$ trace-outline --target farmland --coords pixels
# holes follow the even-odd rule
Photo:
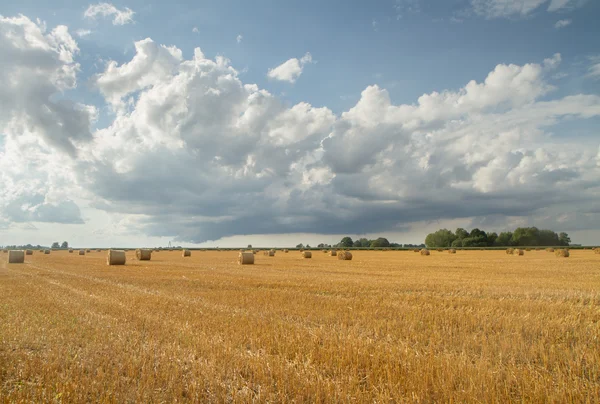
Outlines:
[[[506,402],[510,400],[545,402],[600,402],[600,255],[588,250],[572,250],[568,259],[543,251],[527,251],[524,256],[507,255],[504,251],[460,251],[456,254],[433,251],[429,257],[408,251],[354,251],[353,261],[343,261],[314,250],[311,259],[301,259],[299,251],[277,252],[273,258],[256,253],[254,265],[238,266],[236,251],[193,251],[191,257],[181,257],[181,251],[154,252],[150,261],[136,261],[134,251],[127,252],[127,266],[107,267],[106,252],[90,252],[83,257],[63,251],[27,256],[24,264],[7,264],[6,253],[0,256],[0,401],[207,402],[289,401],[304,402],[354,401],[359,402]]]

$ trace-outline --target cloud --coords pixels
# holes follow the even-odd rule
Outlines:
[[[558,21],[557,21],[554,26],[554,27],[558,29],[563,28],[571,24],[573,20],[569,19],[563,19]]]
[[[594,56],[590,58],[590,59],[592,63],[589,67],[587,76],[589,77],[596,78],[600,78],[600,56]]]
[[[123,25],[135,22],[134,21],[132,16],[136,13],[127,7],[122,10],[117,9],[113,4],[109,3],[100,3],[93,5],[89,5],[89,6],[84,13],[84,17],[94,19],[98,16],[108,17],[113,16],[113,25]]]
[[[489,19],[500,18],[504,18],[523,17],[527,16],[536,10],[542,5],[548,2],[548,0],[471,0],[472,10],[477,14]],[[547,11],[552,12],[567,8],[575,8],[583,6],[588,0],[551,0]]]
[[[267,76],[272,79],[282,81],[286,81],[290,83],[294,83],[298,79],[302,73],[305,65],[312,63],[312,55],[308,52],[299,60],[295,58],[290,59],[278,66],[272,69],[269,69]]]
[[[87,36],[91,34],[92,32],[91,30],[83,29],[79,29],[75,31],[75,33],[78,37],[82,38]]]
[[[193,33],[199,33],[199,29],[197,27],[193,27],[192,30]]]
[[[395,104],[384,87],[365,87],[355,105],[340,114],[302,101],[292,106],[255,84],[242,82],[239,73],[225,57],[207,58],[199,48],[187,59],[178,48],[161,45],[148,38],[135,43],[135,54],[123,63],[111,61],[92,81],[114,114],[108,124],[90,134],[88,128],[94,117],[93,107],[77,106],[64,113],[85,123],[81,130],[71,131],[61,109],[36,121],[38,125],[26,124],[42,105],[51,105],[61,88],[74,89],[76,45],[62,28],[46,33],[28,19],[1,21],[0,74],[2,104],[12,108],[0,111],[0,218],[0,226],[33,221],[81,222],[80,210],[102,211],[118,228],[112,230],[133,236],[166,237],[183,242],[202,242],[236,235],[297,233],[348,234],[404,231],[414,225],[460,218],[508,224],[527,216],[541,227],[559,217],[573,218],[561,223],[561,230],[585,229],[599,220],[592,216],[600,193],[600,146],[594,138],[586,146],[569,136],[569,124],[600,116],[600,97],[593,94],[561,95],[549,81],[562,62],[558,53],[538,63],[496,65],[482,81],[469,80],[462,87],[423,94],[411,103]],[[309,53],[298,64],[311,62]],[[555,135],[557,124],[565,134]]]
[[[238,44],[242,42],[243,38],[243,37],[240,33],[238,36],[237,34],[236,41]]]

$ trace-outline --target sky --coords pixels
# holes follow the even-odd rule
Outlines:
[[[178,245],[194,247],[285,246],[338,242],[343,236],[372,238],[382,236],[399,243],[422,243],[426,234],[441,228],[478,228],[499,232],[526,225],[568,232],[574,243],[600,245],[600,15],[600,0],[507,0],[255,1],[87,2],[0,1],[0,244],[45,244],[66,240],[73,246],[124,247]]]

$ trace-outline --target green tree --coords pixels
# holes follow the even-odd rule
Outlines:
[[[538,245],[539,241],[539,230],[535,227],[527,227],[525,228],[518,228],[513,232],[512,241],[514,245],[519,246],[533,246]]]
[[[252,249],[252,245],[250,244],[248,244],[247,248],[250,249]]]
[[[456,248],[464,247],[463,246],[463,239],[461,239],[457,238],[452,242],[451,247]]]
[[[497,237],[495,245],[498,246],[510,246],[512,242],[513,233],[511,232],[501,232]]]
[[[558,237],[560,245],[565,246],[569,246],[569,245],[571,242],[571,240],[567,233],[563,232],[561,232]]]
[[[339,246],[347,248],[353,247],[353,242],[352,238],[347,236],[347,237],[342,238],[342,239]]]
[[[61,248],[65,249],[69,247],[69,246],[67,241],[63,241],[62,245],[61,243]]]
[[[463,239],[469,237],[469,234],[465,229],[461,228],[457,228],[455,232],[455,234],[456,238],[461,239]]]
[[[385,238],[380,237],[372,242],[371,241],[370,247],[375,248],[385,247],[389,247],[390,245],[389,241]]]
[[[487,234],[487,244],[488,246],[492,246],[495,245],[498,235],[496,232],[492,232]]]
[[[53,245],[52,243],[51,248],[60,248],[60,246],[59,242],[53,242]]]
[[[433,233],[431,233],[426,236],[425,243],[427,247],[451,247],[452,243],[456,238],[455,234],[449,230],[445,229],[441,229]]]
[[[560,245],[559,241],[559,237],[557,233],[551,230],[540,230],[539,233],[538,245],[545,246],[556,246]]]
[[[296,248],[300,248],[300,249],[304,248],[303,244],[301,243],[297,245],[296,244]]]

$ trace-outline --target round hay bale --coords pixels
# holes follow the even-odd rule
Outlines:
[[[525,251],[530,252],[531,250],[531,248],[526,248]]]
[[[71,253],[73,253],[73,249],[71,248],[69,248],[68,252]]]
[[[49,249],[45,249],[47,250],[44,250],[44,254],[46,255],[50,254],[50,250]]]
[[[506,254],[513,255],[515,250],[514,248],[508,248],[505,250]]]
[[[328,253],[330,253],[330,256],[337,256],[337,252],[336,250],[332,250]]]
[[[428,256],[430,255],[430,251],[426,249],[421,249],[420,252],[420,254],[424,256]]]
[[[8,253],[8,249],[3,249],[2,252],[4,253]]]
[[[107,260],[107,265],[125,265],[126,263],[126,252],[123,250],[112,250],[112,249],[108,251]]]
[[[151,250],[147,249],[136,249],[136,258],[139,260],[150,260],[151,258]]]
[[[338,259],[339,260],[352,260],[352,254],[348,251],[342,251],[337,255]]]
[[[241,265],[250,265],[254,264],[254,254],[251,252],[240,252],[238,258],[238,263]]]
[[[456,254],[456,249],[450,249],[447,251],[451,254]]]
[[[275,250],[270,250],[267,255],[271,257],[274,257],[275,255]]]
[[[321,251],[324,253],[326,254],[329,252],[325,249]]]
[[[594,251],[595,254],[600,254],[600,248],[595,248]]]
[[[413,252],[417,253],[421,250],[418,249],[413,249]]]
[[[187,249],[184,249],[182,253],[182,256],[185,257],[190,257],[191,255],[191,251]]]
[[[570,255],[569,251],[566,249],[559,249],[555,250],[555,255],[558,257],[569,257]]]
[[[515,250],[515,254],[519,256],[523,256],[524,254],[524,250],[520,249],[516,249],[518,250]]]
[[[101,252],[101,249],[97,249],[96,252]]]
[[[10,250],[8,253],[8,263],[24,263],[25,259],[25,251],[23,250]]]
[[[443,252],[444,250],[440,248],[439,248],[435,251],[439,252]]]
[[[92,251],[90,249],[86,249],[85,251],[86,253],[90,253]]]
[[[33,255],[33,250],[29,249],[25,251],[25,254],[28,255]]]
[[[288,249],[284,249],[283,251],[284,253],[288,253],[290,251]]]
[[[546,251],[549,252],[554,252],[555,251],[554,248],[546,248]]]
[[[80,249],[78,253],[81,257],[82,256],[85,255],[85,251],[84,249]]]
[[[303,251],[302,253],[302,257],[305,258],[312,258],[312,254],[311,251]]]

